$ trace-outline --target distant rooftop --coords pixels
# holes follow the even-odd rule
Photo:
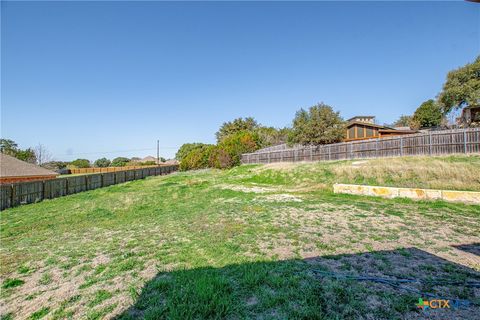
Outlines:
[[[25,162],[11,156],[0,153],[0,177],[4,178],[9,177],[24,177],[47,176],[57,176],[58,173],[41,167],[36,165]]]
[[[375,116],[355,116],[347,120],[347,122],[359,122],[374,123]]]

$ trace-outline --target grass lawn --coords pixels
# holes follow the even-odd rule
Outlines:
[[[248,165],[225,171],[205,170],[149,178],[6,210],[1,213],[1,319],[101,319],[106,318],[133,319],[139,318],[152,319],[420,319],[478,319],[480,312],[480,289],[461,285],[467,281],[480,281],[480,206],[447,203],[375,198],[332,194],[332,183],[361,183],[414,187],[480,190],[480,156],[453,156],[438,158],[415,158],[299,164]],[[415,305],[425,293],[470,301],[470,306],[464,308],[420,311]],[[423,282],[405,284],[409,291],[384,283],[356,280],[345,277],[331,277],[335,275],[364,276],[394,279],[417,279]]]

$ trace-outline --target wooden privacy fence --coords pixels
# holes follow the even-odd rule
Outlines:
[[[135,166],[113,167],[103,167],[81,168],[75,168],[69,169],[72,175],[73,174],[78,174],[97,173],[116,172],[121,171],[137,169],[142,169],[146,168],[157,167],[157,165],[151,165],[147,166]]]
[[[263,149],[253,153],[243,154],[241,158],[242,164],[247,164],[281,162],[316,161],[358,159],[402,156],[425,155],[440,155],[460,153],[480,153],[480,128],[469,128],[467,129],[460,129],[436,131],[385,138],[356,141],[316,146],[302,146],[288,147],[285,145],[281,145]]]
[[[178,170],[178,165],[170,165],[168,166],[158,166],[139,169],[121,171],[59,178],[49,180],[25,182],[20,183],[0,185],[0,210],[24,204],[34,203],[46,199],[50,199],[63,196],[104,187],[129,181],[142,179],[148,176],[154,176],[167,174]]]

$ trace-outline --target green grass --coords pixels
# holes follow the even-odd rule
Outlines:
[[[345,319],[364,318],[383,319],[419,317],[415,305],[419,296],[381,284],[319,277],[314,272],[321,271],[403,278],[448,278],[478,280],[480,268],[468,254],[452,246],[462,244],[478,246],[480,230],[480,207],[451,203],[385,199],[333,194],[330,186],[335,182],[365,181],[404,185],[421,180],[422,186],[442,185],[446,183],[443,177],[417,172],[414,167],[429,167],[433,163],[444,169],[456,187],[476,188],[470,181],[457,176],[462,165],[466,172],[480,163],[479,157],[404,158],[398,172],[388,164],[379,163],[376,171],[351,169],[352,163],[347,161],[296,165],[244,166],[225,171],[207,170],[148,178],[2,211],[0,220],[2,299],[6,306],[4,314],[16,318],[76,318],[99,319],[117,316],[121,318],[170,319],[236,318]],[[478,301],[478,293],[468,288],[462,290],[454,286],[431,286],[428,292]],[[459,317],[468,318],[478,307],[474,306],[469,309],[452,311]],[[479,173],[473,173],[472,178],[475,182]],[[406,165],[412,165],[411,171],[405,170]]]

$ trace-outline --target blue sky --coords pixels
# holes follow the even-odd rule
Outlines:
[[[1,2],[1,136],[17,141],[22,148],[43,143],[58,160],[105,157],[154,155],[156,142],[160,140],[161,155],[172,158],[177,148],[185,142],[215,143],[214,134],[222,122],[244,116],[252,116],[265,125],[280,127],[290,125],[296,111],[322,101],[333,106],[345,119],[360,113],[375,115],[380,123],[392,122],[402,114],[410,114],[425,100],[435,97],[440,90],[448,71],[474,60],[480,52],[480,5],[466,2],[242,2]],[[112,152],[138,149],[142,151]]]

